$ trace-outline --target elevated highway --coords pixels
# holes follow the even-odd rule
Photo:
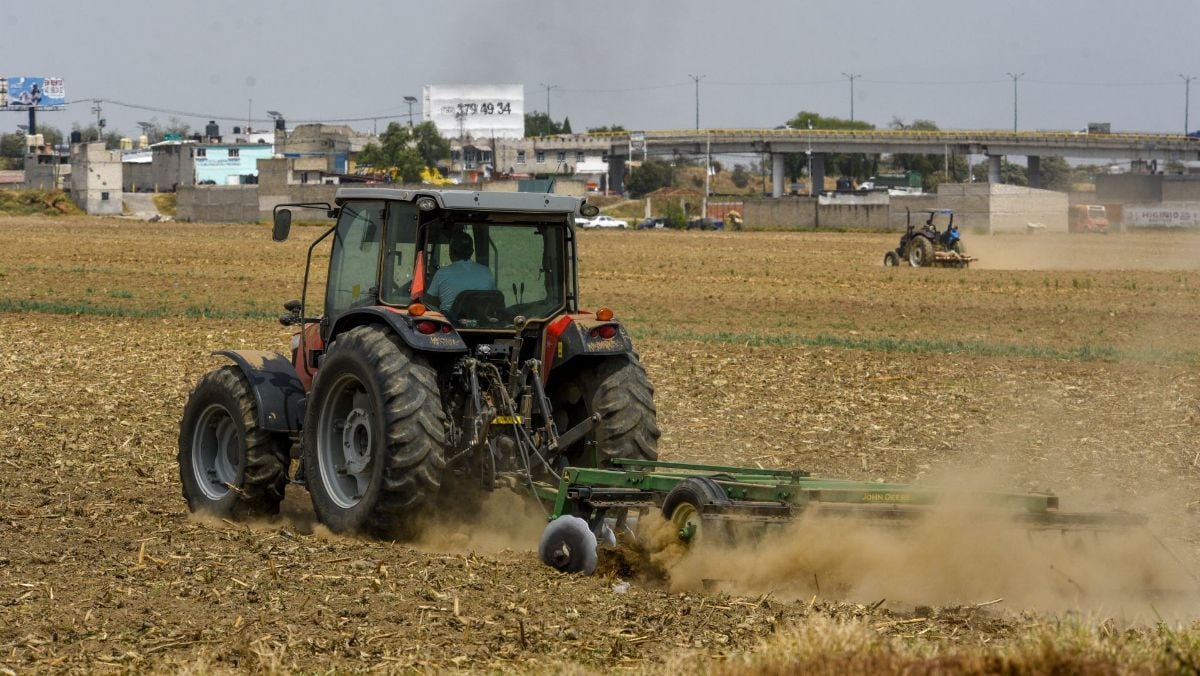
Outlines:
[[[962,131],[756,129],[687,129],[604,134],[610,139],[610,158],[623,175],[624,160],[674,153],[692,155],[742,153],[769,153],[773,162],[773,191],[776,196],[782,195],[784,160],[786,155],[813,153],[813,185],[821,185],[824,177],[824,157],[830,153],[979,155],[989,157],[989,182],[999,182],[1001,157],[1011,155],[1028,157],[1031,186],[1038,184],[1040,157],[1051,156],[1104,160],[1157,161],[1200,161],[1200,139],[1179,135],[1133,133],[1093,134],[1080,132],[1028,131],[1017,132],[992,130]]]

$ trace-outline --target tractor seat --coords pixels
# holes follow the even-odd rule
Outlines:
[[[498,325],[507,322],[507,313],[505,309],[505,299],[502,293],[496,290],[485,291],[473,290],[461,292],[455,299],[450,313],[456,322],[465,326],[467,321],[484,325]]]

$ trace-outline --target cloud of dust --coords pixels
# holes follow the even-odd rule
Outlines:
[[[706,542],[691,550],[678,543],[671,526],[659,515],[641,520],[639,535],[650,549],[649,560],[674,591],[717,588],[735,594],[765,594],[794,598],[833,598],[872,602],[884,599],[899,605],[951,605],[983,603],[1003,598],[1000,607],[1049,611],[1076,610],[1154,619],[1156,614],[1200,618],[1196,581],[1142,528],[1125,532],[1035,531],[974,501],[963,499],[941,504],[915,523],[903,525],[842,516],[808,516],[788,525],[738,527],[731,543],[717,545]],[[1171,596],[1177,590],[1192,590],[1189,597]]]
[[[411,544],[418,549],[442,553],[493,553],[508,549],[527,551],[538,542],[546,525],[546,517],[537,504],[529,498],[507,490],[499,490],[483,495],[477,510],[473,509],[471,515],[449,512],[432,516],[420,524],[419,533]]]

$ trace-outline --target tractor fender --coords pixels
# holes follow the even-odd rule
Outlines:
[[[240,368],[250,384],[254,394],[259,427],[267,431],[294,433],[300,430],[303,414],[304,388],[291,361],[280,353],[252,350],[221,350],[213,353],[230,359]]]
[[[453,328],[449,333],[438,332],[426,335],[416,330],[413,325],[413,319],[406,315],[381,307],[365,307],[351,310],[339,316],[333,325],[326,343],[331,342],[338,335],[354,327],[367,324],[383,324],[394,330],[406,345],[418,352],[453,353],[467,352],[467,347],[461,336]],[[430,320],[449,325],[446,321],[431,317]]]
[[[618,320],[601,321],[590,315],[565,315],[547,324],[545,337],[544,374],[548,377],[549,372],[578,357],[604,356],[633,353],[633,343],[625,327]],[[608,339],[592,333],[604,326],[613,326],[616,332]]]

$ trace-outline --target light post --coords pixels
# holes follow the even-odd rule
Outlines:
[[[1179,77],[1185,81],[1185,116],[1184,135],[1187,136],[1190,129],[1189,111],[1190,103],[1190,82],[1196,79],[1196,76],[1193,76],[1180,74]]]
[[[848,79],[850,83],[850,121],[854,122],[855,118],[854,105],[854,84],[855,80],[861,77],[861,74],[852,74],[843,72],[842,75]]]
[[[408,122],[411,129],[414,125],[413,124],[413,117],[412,106],[416,103],[418,99],[413,96],[409,95],[403,97],[408,106]]]
[[[1024,72],[1015,74],[1010,72],[1005,74],[1012,79],[1013,83],[1013,131],[1018,132],[1018,81],[1025,74]]]
[[[806,152],[807,158],[808,181],[809,185],[810,195],[815,194],[815,184],[813,183],[812,168],[812,140],[811,133],[813,129],[811,118],[809,119],[807,124],[808,132],[807,139],[808,147]]]
[[[700,127],[699,123],[700,119],[700,94],[699,85],[700,81],[706,77],[705,75],[693,75],[689,74],[688,77],[694,80],[695,84],[695,127],[698,131]]]
[[[546,114],[548,122],[552,124],[552,120],[550,112],[550,90],[557,88],[557,85],[550,85],[543,83],[539,83],[540,87],[544,88],[546,95]]]

